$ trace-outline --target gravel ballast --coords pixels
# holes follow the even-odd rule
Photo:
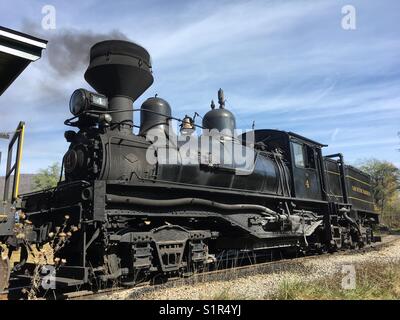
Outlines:
[[[289,269],[266,274],[256,274],[244,277],[233,278],[228,281],[217,281],[193,283],[189,285],[179,285],[146,293],[138,297],[132,294],[129,290],[121,292],[117,292],[107,297],[109,299],[124,300],[133,298],[147,300],[167,300],[171,299],[184,300],[215,299],[223,299],[231,297],[236,297],[242,299],[266,299],[277,290],[282,281],[313,281],[334,275],[343,271],[343,268],[351,265],[356,266],[361,266],[367,263],[386,264],[391,263],[400,263],[400,239],[396,239],[389,244],[376,249],[366,251],[362,251],[350,254],[346,253],[339,253],[322,255],[311,259],[303,260],[298,263],[293,264]],[[391,240],[389,235],[386,241]]]

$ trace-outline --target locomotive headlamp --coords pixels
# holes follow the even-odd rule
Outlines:
[[[73,93],[70,99],[69,108],[70,106],[70,112],[75,116],[77,116],[88,110],[96,110],[103,111],[107,110],[108,106],[108,100],[106,96],[96,93],[91,92],[84,89],[76,89]]]

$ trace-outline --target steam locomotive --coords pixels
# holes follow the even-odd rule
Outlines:
[[[64,123],[78,129],[66,131],[65,138],[71,144],[63,159],[64,179],[54,188],[23,195],[17,224],[21,229],[9,244],[22,247],[21,262],[13,269],[16,274],[26,275],[33,271],[26,259],[30,246],[42,247],[50,243],[53,249],[57,285],[66,287],[115,281],[131,286],[141,279],[159,275],[167,276],[186,275],[208,268],[222,260],[229,261],[241,255],[257,261],[270,252],[320,253],[364,246],[374,241],[373,225],[378,223],[378,216],[374,211],[369,176],[353,167],[344,164],[342,154],[321,156],[324,145],[294,133],[276,130],[252,130],[237,136],[235,116],[226,108],[223,90],[218,91],[218,107],[213,103],[199,126],[192,117],[174,118],[167,101],[157,96],[148,98],[138,111],[132,108],[133,102],[151,86],[153,79],[149,52],[136,44],[123,41],[104,41],[94,45],[90,52],[90,63],[84,77],[97,92],[77,89],[70,99],[70,110],[74,117]],[[189,151],[191,161],[183,161],[188,152],[187,143],[200,128],[203,132],[193,145],[207,145],[206,151]],[[245,163],[233,161],[228,149],[247,155]],[[177,134],[171,125],[173,119],[181,121],[181,130]],[[133,114],[140,111],[140,126],[134,125]],[[133,127],[139,127],[138,134],[133,133]]]

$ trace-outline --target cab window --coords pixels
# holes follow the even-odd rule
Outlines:
[[[298,167],[304,168],[305,166],[304,156],[303,147],[301,144],[294,142],[292,142],[292,149],[293,149],[295,165]]]
[[[306,154],[307,160],[306,167],[309,168],[315,169],[316,167],[315,158],[314,149],[311,147],[307,145],[306,146]]]
[[[296,167],[303,168],[316,169],[316,162],[315,157],[314,148],[308,145],[299,143],[292,141],[292,146],[294,157],[294,159]]]

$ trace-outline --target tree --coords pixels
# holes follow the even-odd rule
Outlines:
[[[35,176],[33,180],[34,188],[36,190],[46,189],[55,187],[59,181],[61,168],[60,167],[59,163],[54,163],[45,169],[40,169],[38,174],[36,175]]]
[[[400,178],[400,170],[392,163],[375,159],[370,159],[365,161],[359,166],[361,170],[371,175],[371,181],[374,201],[376,209],[381,213],[383,218],[388,218],[389,216],[392,221],[393,214],[399,214],[400,210],[398,206],[399,202]]]

